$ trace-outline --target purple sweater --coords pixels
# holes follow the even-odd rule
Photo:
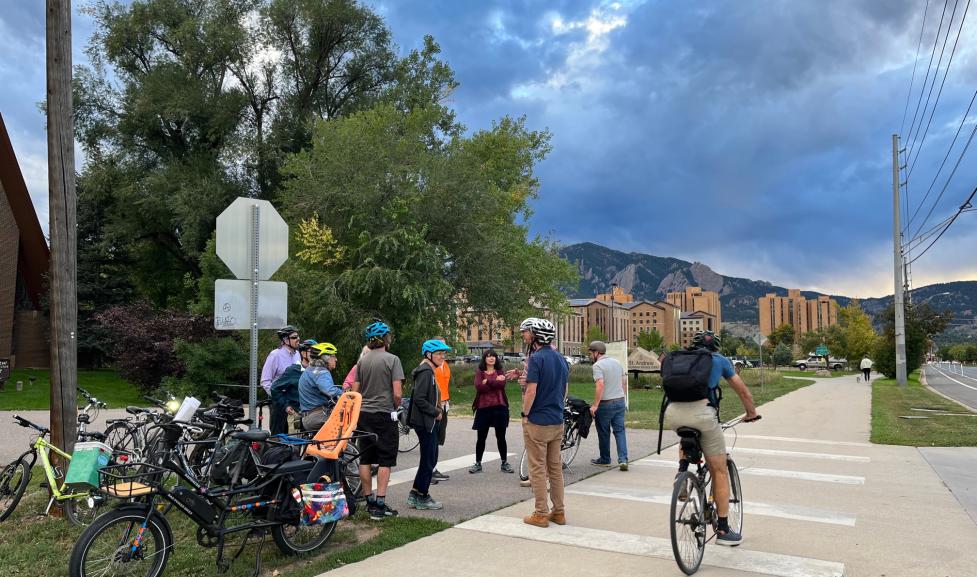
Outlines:
[[[270,352],[265,362],[261,373],[260,382],[261,387],[270,395],[272,384],[290,365],[300,363],[301,357],[297,350],[290,352],[284,345]]]
[[[477,392],[477,398],[475,406],[476,410],[500,405],[504,406],[508,406],[504,391],[506,383],[506,378],[504,374],[497,372],[489,374],[480,370],[476,370],[474,381]],[[483,384],[483,379],[487,382]]]

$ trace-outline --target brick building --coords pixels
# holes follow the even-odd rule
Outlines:
[[[769,293],[765,296],[758,299],[758,307],[760,330],[762,335],[769,336],[776,328],[785,324],[790,324],[794,328],[795,342],[804,334],[810,332],[817,332],[837,324],[839,307],[836,301],[827,296],[820,295],[815,299],[808,299],[802,295],[800,289],[788,289],[788,296],[779,296],[774,293]]]
[[[715,328],[706,330],[713,330],[718,333],[721,329],[722,318],[721,311],[721,305],[719,294],[713,291],[704,291],[700,287],[690,286],[681,292],[671,292],[667,294],[666,301],[674,305],[684,312],[695,312],[700,311],[711,315],[714,319],[714,324]]]
[[[49,366],[48,322],[42,311],[42,302],[45,291],[44,277],[48,270],[49,251],[3,120],[0,115],[0,227],[0,358],[11,358],[11,367],[45,367]]]

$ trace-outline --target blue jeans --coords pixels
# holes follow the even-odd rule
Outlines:
[[[428,494],[434,469],[438,460],[439,446],[438,429],[440,424],[436,422],[433,431],[429,431],[422,427],[413,427],[419,439],[420,460],[413,484],[413,489],[418,493],[422,495]]]
[[[623,398],[615,400],[604,401],[600,403],[594,416],[594,420],[598,435],[599,459],[603,462],[610,462],[610,434],[613,429],[617,451],[618,463],[628,462],[628,453],[625,429],[625,403]]]

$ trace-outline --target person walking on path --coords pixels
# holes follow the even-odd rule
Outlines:
[[[330,343],[315,344],[310,349],[310,365],[300,378],[298,387],[301,415],[302,430],[318,431],[326,421],[334,406],[338,397],[343,393],[342,388],[336,384],[331,373],[336,368],[338,350]]]
[[[482,472],[482,461],[489,430],[494,428],[499,453],[501,457],[501,471],[505,473],[514,473],[513,467],[507,462],[507,452],[506,431],[510,416],[508,399],[505,391],[506,381],[516,379],[519,373],[516,369],[503,374],[503,364],[497,353],[492,349],[488,349],[483,354],[474,378],[476,396],[473,405],[475,416],[472,427],[477,433],[475,463],[468,469],[471,474]]]
[[[433,370],[437,386],[440,394],[442,413],[442,418],[438,426],[438,445],[442,447],[445,443],[449,409],[451,372],[448,362],[443,362]],[[434,482],[447,481],[450,477],[437,469],[436,464],[433,473]],[[437,336],[432,339],[445,344],[446,342],[445,338],[441,336]]]
[[[424,358],[416,369],[412,370],[413,387],[410,405],[407,418],[408,422],[415,431],[419,439],[420,459],[412,488],[407,499],[408,507],[424,510],[435,510],[444,508],[442,504],[431,497],[429,490],[439,450],[439,439],[438,430],[445,414],[440,396],[440,388],[436,381],[436,369],[445,363],[445,354],[450,348],[442,340],[432,339],[423,343],[421,351]]]
[[[298,351],[299,343],[299,335],[297,329],[291,325],[287,325],[276,332],[282,344],[268,355],[262,369],[260,381],[261,386],[271,399],[272,395],[272,385],[285,371],[289,366],[301,363],[301,357]],[[269,429],[273,431],[283,432],[287,430],[286,411],[286,405],[273,403],[270,407]]]
[[[372,520],[381,520],[399,515],[397,511],[389,507],[385,500],[391,469],[397,462],[399,434],[397,420],[397,408],[401,404],[404,374],[400,359],[387,351],[392,340],[390,329],[385,323],[378,321],[366,327],[364,334],[371,352],[363,357],[357,365],[357,376],[351,390],[362,394],[361,409],[358,425],[358,430],[376,435],[375,438],[366,437],[361,448],[359,471],[363,496],[367,498],[367,510]],[[372,491],[373,480],[371,465],[378,465],[375,496]]]
[[[870,381],[871,370],[874,364],[872,360],[866,356],[861,360],[860,365],[860,369],[862,372],[865,383]]]
[[[532,348],[532,354],[528,359],[523,398],[522,424],[529,467],[530,482],[535,498],[534,512],[523,519],[526,524],[547,528],[550,522],[562,525],[566,524],[564,501],[564,477],[560,451],[563,432],[563,414],[568,374],[568,366],[564,357],[549,346],[556,336],[556,329],[552,322],[546,319],[528,318],[521,323],[520,329],[524,342]],[[550,509],[547,496],[553,505]]]
[[[628,471],[628,452],[625,425],[625,390],[627,386],[627,378],[619,361],[606,355],[606,344],[601,341],[592,341],[588,349],[593,364],[592,369],[595,385],[595,396],[590,411],[594,419],[598,435],[599,458],[591,460],[592,465],[605,467],[611,465],[610,454],[610,436],[612,429],[615,441],[618,465],[621,471]]]

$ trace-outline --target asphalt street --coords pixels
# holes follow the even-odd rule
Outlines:
[[[942,394],[955,400],[969,407],[973,410],[977,410],[977,368],[971,367],[963,367],[964,375],[952,373],[937,365],[929,365],[924,368],[926,381],[928,385]]]

